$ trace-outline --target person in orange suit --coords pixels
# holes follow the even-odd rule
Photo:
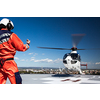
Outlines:
[[[8,77],[12,85],[13,84],[22,84],[22,79],[19,73],[17,65],[15,61],[14,60],[14,56],[16,53],[16,51],[25,51],[29,49],[30,40],[27,39],[26,44],[22,44],[24,43],[20,40],[20,38],[14,33],[10,31],[14,28],[14,26],[13,22],[6,18],[5,18],[1,20],[0,23],[0,84],[5,84]]]

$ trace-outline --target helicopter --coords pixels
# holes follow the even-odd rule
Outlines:
[[[85,35],[86,34],[72,34],[73,46],[71,49],[65,48],[60,48],[46,47],[38,47],[36,48],[49,49],[63,50],[71,50],[71,52],[70,53],[66,53],[63,57],[63,63],[65,67],[66,71],[67,74],[67,71],[77,71],[81,74],[83,74],[80,67],[81,67],[81,58],[78,52],[76,51],[79,50],[86,50],[84,49],[77,49],[77,47],[76,47],[80,41]],[[85,65],[87,65],[86,63]]]

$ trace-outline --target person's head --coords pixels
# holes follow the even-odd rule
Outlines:
[[[14,26],[13,22],[6,18],[3,18],[0,22],[0,30],[3,28],[7,28],[7,30],[11,31],[14,27]]]

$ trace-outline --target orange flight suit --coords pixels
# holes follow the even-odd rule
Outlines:
[[[14,60],[14,55],[16,54],[16,50],[19,51],[26,51],[29,47],[29,45],[27,44],[23,44],[23,43],[18,37],[16,34],[7,30],[2,29],[1,31],[0,29],[0,84],[5,84],[7,79],[7,77],[8,77],[12,85],[13,84],[20,84],[22,83],[22,79],[19,73],[17,65]]]

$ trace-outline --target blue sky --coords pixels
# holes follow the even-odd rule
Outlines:
[[[19,68],[20,67],[64,67],[63,62],[62,64],[62,59],[65,53],[69,53],[71,51],[69,50],[56,50],[40,49],[36,47],[39,46],[50,47],[67,48],[71,48],[72,46],[72,41],[71,34],[86,34],[86,36],[84,36],[78,45],[77,48],[84,48],[82,49],[89,48],[100,48],[100,44],[99,46],[100,40],[100,18],[98,17],[5,17],[11,20],[14,24],[14,28],[12,31],[16,34],[17,34],[19,38],[23,41],[24,45],[26,43],[26,39],[29,39],[31,42],[29,50],[28,50],[25,52],[17,52],[15,56],[15,60]],[[88,64],[88,68],[100,68],[100,50],[82,50],[84,51],[79,51],[77,52],[81,55],[82,63],[86,63]],[[0,17],[0,21],[2,18],[6,18],[4,17]]]

